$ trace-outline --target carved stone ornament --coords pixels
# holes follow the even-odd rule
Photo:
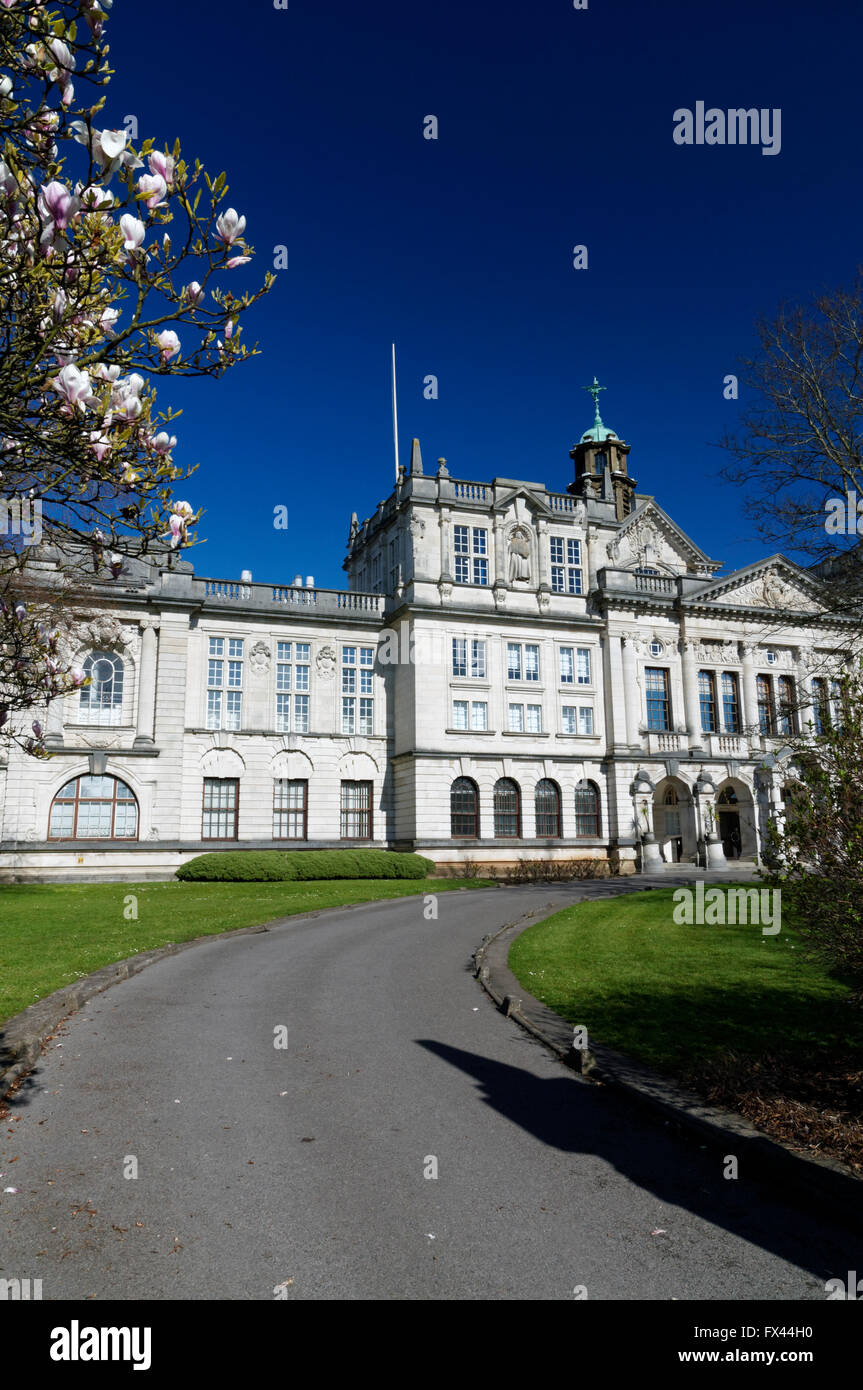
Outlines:
[[[124,646],[123,631],[120,623],[114,618],[104,615],[97,618],[87,624],[85,631],[87,637],[95,649],[118,649]]]
[[[259,675],[267,673],[270,669],[271,657],[271,649],[262,641],[258,641],[251,648],[249,654],[249,662],[252,672]]]
[[[337,655],[335,649],[330,646],[324,646],[317,652],[315,664],[318,676],[324,680],[329,680],[334,677],[337,661]]]
[[[776,576],[768,574],[764,577],[761,587],[761,593],[765,607],[779,607],[786,596],[784,586]]]

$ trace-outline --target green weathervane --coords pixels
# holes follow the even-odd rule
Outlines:
[[[599,393],[607,388],[599,385],[595,375],[592,384],[583,388],[593,396],[595,409],[595,427],[601,429],[605,428],[601,419],[599,408]]]

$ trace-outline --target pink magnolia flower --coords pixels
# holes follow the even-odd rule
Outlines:
[[[165,179],[159,174],[144,174],[138,178],[138,188],[140,193],[148,195],[145,200],[147,208],[151,210],[164,204],[167,187]]]
[[[177,442],[176,436],[169,436],[166,431],[161,431],[152,439],[152,446],[156,452],[163,455],[167,455],[176,446]]]
[[[230,246],[242,236],[246,225],[246,217],[238,215],[235,209],[229,207],[225,213],[221,214],[217,220],[217,229],[216,233],[217,239],[223,242],[225,246]]]
[[[164,330],[157,335],[157,342],[160,348],[160,354],[162,362],[166,363],[180,353],[180,341],[177,334],[172,330]]]
[[[78,208],[78,201],[63,184],[57,181],[52,181],[40,188],[37,201],[40,217],[45,220],[46,226],[42,239],[43,241],[54,234],[54,230],[65,230]]]
[[[26,608],[24,604],[20,602],[17,602],[14,608],[14,613],[18,621],[22,621],[26,615]]]
[[[42,725],[39,720],[34,720],[31,727],[38,741],[42,739],[43,731]]]
[[[108,335],[113,335],[115,325],[120,315],[120,310],[109,307],[103,310],[99,320],[99,326],[103,332]]]
[[[143,405],[140,399],[140,393],[144,385],[144,380],[138,373],[133,373],[127,378],[116,382],[112,389],[111,405],[128,423],[137,418],[142,414]]]
[[[226,263],[226,268],[233,268],[248,263],[251,259],[251,257],[243,255],[230,258]]]
[[[146,230],[143,222],[129,214],[124,214],[120,219],[120,228],[124,237],[124,247],[126,251],[132,252],[138,249],[143,242]]]
[[[194,514],[190,504],[185,501],[176,501],[172,507],[172,512],[169,518],[169,532],[171,536],[171,548],[175,548],[187,538],[187,523]]]
[[[51,388],[64,399],[64,413],[72,415],[76,408],[85,413],[88,404],[94,401],[88,372],[79,370],[74,364],[70,363],[63,367],[56,377],[49,383]]]
[[[102,208],[109,208],[113,206],[114,202],[113,194],[108,190],[96,185],[90,185],[85,188],[78,184],[78,190],[81,203],[86,210],[97,211]]]
[[[200,283],[196,281],[192,281],[183,289],[183,297],[190,305],[195,306],[199,305],[203,297],[204,292]]]
[[[69,676],[75,687],[79,687],[84,683],[85,677],[84,670],[78,667],[72,667],[69,672]]]
[[[171,187],[173,182],[174,166],[174,161],[173,157],[158,151],[152,151],[148,157],[148,161],[151,174],[162,178],[167,187]]]
[[[112,442],[109,436],[102,431],[97,430],[90,433],[90,448],[95,454],[98,460],[101,464],[106,454],[112,449]]]

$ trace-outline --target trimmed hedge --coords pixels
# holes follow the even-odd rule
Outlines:
[[[349,850],[267,851],[238,850],[204,854],[189,861],[175,872],[178,880],[203,882],[222,881],[231,882],[298,881],[352,879],[422,879],[435,871],[434,862],[415,854],[373,849]]]

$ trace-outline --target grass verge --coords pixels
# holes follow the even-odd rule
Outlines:
[[[375,900],[490,886],[485,880],[358,880],[258,883],[29,884],[0,886],[0,1023],[41,998],[106,965],[159,946],[264,923],[284,916]],[[137,921],[123,915],[136,906]]]
[[[675,1077],[711,1101],[744,1114],[767,1131],[811,1152],[829,1153],[863,1173],[863,1014],[851,1004],[851,991],[808,957],[798,936],[784,920],[777,936],[764,936],[759,925],[677,925],[673,919],[673,888],[572,906],[520,934],[509,952],[510,967],[525,988],[572,1023],[587,1027],[589,1036]]]

